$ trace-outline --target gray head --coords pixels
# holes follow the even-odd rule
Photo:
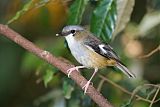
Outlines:
[[[78,25],[67,25],[69,26],[65,26],[62,31],[61,33],[55,35],[59,36],[57,35],[63,36],[67,36],[71,34],[73,35],[77,32],[85,30],[83,29],[84,28]]]

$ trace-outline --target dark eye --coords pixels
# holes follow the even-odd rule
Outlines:
[[[71,30],[71,33],[74,34],[75,34],[76,31],[75,30]]]

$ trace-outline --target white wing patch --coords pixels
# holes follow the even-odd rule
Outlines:
[[[100,50],[104,53],[107,54],[107,52],[104,48],[105,46],[106,45],[102,44],[100,45],[99,46]]]
[[[87,45],[85,45],[88,49],[95,52],[93,48]]]

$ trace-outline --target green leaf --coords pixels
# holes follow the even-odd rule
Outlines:
[[[72,80],[67,78],[64,78],[63,82],[64,80],[63,85],[63,92],[66,99],[70,99],[71,97],[72,91],[73,93],[74,88],[71,82],[72,82]]]
[[[34,0],[30,0],[27,4],[24,5],[22,9],[17,12],[16,15],[11,18],[7,23],[8,24],[9,24],[16,20],[21,16],[32,7],[33,1]]]
[[[114,31],[115,27],[116,20],[117,16],[116,4],[116,0],[101,0],[99,4],[95,9],[93,12],[91,20],[91,24],[90,28],[91,32],[93,32],[96,36],[101,38],[104,41],[109,41],[111,39],[113,31]]]
[[[47,84],[52,80],[53,76],[54,72],[55,73],[52,69],[48,69],[47,68],[46,73],[43,77],[45,87],[47,87]]]
[[[43,6],[50,2],[52,0],[39,0],[35,5],[34,1],[35,2],[34,0],[30,0],[29,2],[24,5],[22,9],[17,12],[16,15],[11,18],[7,23],[8,24],[9,24],[19,19],[20,17],[21,16],[25,13],[31,9],[36,8],[42,7]]]
[[[71,6],[69,10],[68,24],[80,24],[82,19],[83,14],[86,6],[87,5],[89,0],[75,0],[73,4]]]

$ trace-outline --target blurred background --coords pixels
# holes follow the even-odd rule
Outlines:
[[[111,103],[117,107],[119,106],[124,107],[147,107],[151,104],[150,100],[154,97],[155,93],[158,92],[153,107],[160,107],[160,102],[158,102],[160,98],[160,93],[156,90],[160,89],[158,85],[153,85],[160,83],[160,0],[135,0],[135,5],[134,5],[130,20],[125,29],[116,35],[110,42],[111,45],[131,71],[135,73],[137,77],[136,79],[129,79],[120,72],[115,69],[110,68],[101,70],[93,80],[94,86],[98,88],[102,93]],[[25,50],[16,44],[4,37],[0,35],[0,107],[95,107],[97,106],[88,96],[84,95],[82,90],[70,79],[69,79],[57,69],[48,64]],[[40,47],[50,52],[58,57],[64,57],[76,65],[79,65],[71,55],[65,43],[64,38],[56,37],[55,34],[59,32],[66,25],[69,12],[69,7],[73,4],[73,0],[50,0],[50,2],[44,1],[46,5],[41,5],[39,0],[33,0],[34,4],[39,3],[36,8],[35,5],[26,11],[15,21],[9,24],[10,27]],[[0,0],[0,23],[5,24],[14,16],[16,15],[17,11],[21,10],[25,4],[29,4],[29,0]],[[82,19],[82,25],[88,25],[90,20],[91,14],[90,14],[97,2],[97,0],[90,0],[90,5],[87,6]],[[83,70],[82,73],[88,80],[90,77],[92,72],[84,72],[87,70]],[[142,57],[158,47],[159,45],[159,49],[153,54],[146,57]],[[135,94],[138,94],[142,98],[132,98],[132,92],[134,90]],[[124,88],[127,92],[116,86],[117,85]],[[144,101],[144,99],[148,99],[149,101]]]

